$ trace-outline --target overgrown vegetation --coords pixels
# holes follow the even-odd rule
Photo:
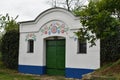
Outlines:
[[[6,67],[14,69],[17,69],[18,61],[18,57],[19,43],[19,32],[15,30],[9,30],[11,31],[7,31],[4,36],[3,36],[1,45],[2,59],[3,62]]]
[[[83,80],[120,80],[120,58],[118,61],[109,63],[106,64],[99,69],[90,74],[86,74],[83,78]]]
[[[120,60],[117,61],[113,63],[106,64],[104,67],[94,72],[92,75],[94,75],[93,77],[95,78],[96,77],[96,78],[102,78],[101,80],[105,78],[108,78],[108,80],[110,80],[111,77],[111,80],[120,80]],[[103,77],[103,78],[102,77]]]
[[[18,26],[19,26],[17,22],[15,21],[17,17],[14,19],[7,14],[4,16],[0,16],[0,24],[1,26],[0,27],[4,29],[5,32],[3,36],[1,37],[0,42],[1,55],[4,66],[8,67],[6,68],[17,69],[18,63],[18,57],[19,43],[19,33]]]
[[[108,62],[115,61],[119,59],[120,59],[120,29],[120,0],[100,0],[96,2],[93,2],[91,1],[88,6],[85,7],[76,14],[79,15],[81,19],[80,20],[83,26],[76,34],[77,35],[79,39],[84,39],[88,40],[89,43],[91,43],[91,47],[95,45],[96,40],[100,39],[101,41],[101,64]]]
[[[100,49],[101,53],[100,51],[101,55],[101,65],[104,65],[106,63],[114,62],[118,60],[119,58],[120,60],[120,33],[116,35],[105,39],[101,40],[101,45],[100,43],[101,47],[100,46],[101,50]]]
[[[6,32],[10,30],[18,30],[18,26],[19,26],[17,22],[16,23],[16,19],[19,17],[17,16],[14,18],[9,16],[9,14],[5,14],[7,15],[0,15],[0,29],[3,28]]]
[[[119,32],[117,30],[116,32],[116,27],[120,27],[120,21],[119,21],[120,19],[119,18],[120,14],[117,13],[120,13],[119,6],[119,4],[116,5],[117,4],[115,3],[120,3],[120,1],[118,0],[101,0],[97,2],[90,2],[88,6],[84,7],[79,13],[79,14],[81,18],[80,20],[83,26],[76,34],[77,34],[79,38],[83,38],[84,35],[84,38],[88,40],[91,44],[91,46],[95,45],[95,41],[98,39],[105,39],[115,35]],[[114,6],[115,4],[116,6],[115,8]],[[109,5],[110,7],[107,6]]]

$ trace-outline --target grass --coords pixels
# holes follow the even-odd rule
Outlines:
[[[40,75],[42,76],[38,75],[30,75],[18,73],[16,70],[12,70],[5,68],[1,67],[3,68],[0,67],[0,80],[76,80],[74,79],[68,79],[62,76],[54,76]],[[0,62],[0,66],[2,63],[3,62]]]
[[[27,75],[29,74],[25,75],[27,74],[22,74],[15,70],[8,69],[4,67],[2,62],[1,59],[1,53],[0,56],[0,80],[76,80],[74,79],[69,79],[62,76],[54,76],[40,75],[42,76],[38,75]]]
[[[38,75],[31,75],[18,73],[16,70],[12,70],[5,68],[1,67],[3,68],[0,67],[0,80],[76,80],[74,79],[66,79],[65,77],[61,76],[54,76],[40,75],[42,76]],[[2,63],[3,62],[0,62],[0,66]]]
[[[96,78],[92,80],[120,80],[120,60],[117,61],[113,63],[110,63],[105,65],[101,68],[97,70],[92,74],[93,76],[93,78]]]
[[[83,78],[83,80],[120,80],[120,60],[117,61],[112,63],[108,63],[104,65],[104,66],[97,70],[89,74],[86,74]]]

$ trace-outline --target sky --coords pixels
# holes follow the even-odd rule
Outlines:
[[[37,16],[38,15],[45,10],[49,8],[51,8],[51,6],[46,2],[49,0],[1,0],[0,5],[0,14],[6,15],[4,14],[8,13],[11,17],[14,17],[15,18],[18,14],[19,16],[17,20],[18,21],[26,21],[35,19]]]
[[[19,22],[24,21],[33,20],[42,12],[52,7],[50,6],[52,5],[48,4],[48,0],[1,0],[0,5],[0,14],[5,15],[6,13],[10,14],[8,15],[14,18],[15,18],[18,14],[19,16],[17,20]]]

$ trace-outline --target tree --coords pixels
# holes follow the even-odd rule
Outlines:
[[[5,31],[14,30],[12,29],[17,30],[18,30],[18,26],[19,26],[17,22],[16,23],[16,19],[19,17],[17,16],[14,18],[9,16],[9,14],[4,15],[6,16],[0,15],[0,29],[4,29]]]
[[[3,63],[7,68],[16,69],[18,68],[18,58],[19,44],[19,32],[15,30],[9,30],[9,32],[8,30],[2,38],[1,48],[2,58]]]
[[[118,29],[120,26],[120,8],[118,7],[120,7],[119,3],[120,5],[120,0],[101,0],[97,2],[90,2],[89,5],[82,9],[79,14],[81,19],[80,19],[83,26],[76,34],[79,38],[83,38],[88,40],[91,44],[91,46],[95,45],[95,41],[98,39],[102,39],[100,40],[107,38],[108,38],[115,35],[119,32]]]
[[[81,41],[81,39],[85,39],[88,40],[89,43],[91,43],[91,47],[95,45],[96,45],[95,42],[98,39],[100,39],[100,48],[101,62],[102,66],[103,64],[103,63],[116,61],[117,60],[120,58],[120,28],[120,0],[100,0],[97,2],[90,2],[89,5],[83,8],[82,9],[78,14],[80,17],[80,22],[81,22],[83,26],[79,31],[75,33],[78,37]]]
[[[65,8],[69,11],[73,11],[72,10],[80,8],[82,5],[83,7],[83,4],[88,0],[53,0],[48,2],[53,5],[51,6],[54,7],[61,7]]]
[[[5,32],[3,36],[1,38],[0,43],[0,47],[2,55],[2,60],[4,65],[9,68],[16,69],[17,69],[18,63],[18,58],[19,44],[19,30],[18,26],[19,26],[17,22],[15,21],[17,18],[17,17],[14,19],[7,14],[5,16],[1,16],[0,19],[1,28],[3,28]]]

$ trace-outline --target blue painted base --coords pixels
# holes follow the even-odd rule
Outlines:
[[[67,78],[82,78],[82,75],[85,74],[90,73],[88,72],[93,72],[95,70],[89,69],[81,69],[77,68],[79,69],[75,68],[66,68],[66,72],[65,70],[66,74],[65,72]]]
[[[18,66],[19,72],[23,73],[34,74],[40,75],[45,74],[45,68],[46,70],[45,66],[32,66],[24,65],[20,65]]]
[[[23,73],[32,74],[42,75],[46,73],[46,67],[44,66],[33,66],[23,65],[19,65],[19,69],[18,67],[19,71],[19,72]],[[91,72],[95,71],[91,69],[87,69],[73,68],[66,68],[65,71],[65,76],[68,78],[82,78],[82,75],[90,72]]]

